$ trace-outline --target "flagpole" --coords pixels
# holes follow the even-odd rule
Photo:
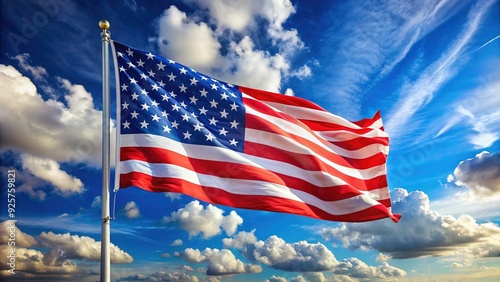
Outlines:
[[[101,257],[100,282],[110,282],[110,223],[109,204],[110,168],[110,114],[109,110],[110,106],[109,87],[109,51],[110,33],[108,30],[110,26],[109,22],[105,20],[101,20],[98,25],[102,30],[101,34],[102,44],[102,83],[103,87],[102,112],[102,199],[101,246]]]

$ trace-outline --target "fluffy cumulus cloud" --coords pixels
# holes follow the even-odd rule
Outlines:
[[[72,235],[68,233],[62,234],[56,234],[52,232],[42,232],[37,238],[38,242],[43,246],[51,250],[51,251],[46,254],[46,259],[50,261],[58,261],[62,259],[70,259],[96,261],[100,261],[100,253],[101,243],[96,241],[92,238],[85,236]],[[110,246],[110,255],[112,263],[130,263],[134,260],[128,253],[111,243]]]
[[[62,170],[57,162],[53,160],[41,158],[30,155],[22,154],[22,163],[23,169],[27,170],[37,177],[50,183],[54,187],[54,191],[59,194],[65,196],[70,196],[76,194],[80,194],[85,191],[84,186],[81,180],[68,174],[68,173]]]
[[[198,9],[194,15],[189,16],[174,6],[169,7],[158,19],[158,33],[157,42],[160,50],[164,55],[217,78],[237,84],[278,92],[281,86],[283,78],[294,77],[301,79],[311,76],[311,70],[306,64],[295,71],[290,71],[290,60],[294,54],[304,46],[296,30],[288,30],[283,28],[283,23],[296,11],[290,1],[220,1],[186,0]],[[279,51],[273,53],[260,50],[249,34],[260,33],[259,28],[267,32],[269,43]],[[206,23],[201,20],[206,18],[206,13],[209,17],[211,22]],[[264,25],[255,25],[257,21]]]
[[[500,151],[492,154],[485,151],[478,154],[474,157],[461,162],[459,164],[454,171],[453,176],[447,180],[451,181],[455,180],[455,184],[469,188],[472,195],[481,198],[485,198],[497,195],[500,195]]]
[[[455,255],[460,254],[464,257],[474,258],[500,255],[500,227],[492,223],[479,224],[471,216],[464,214],[457,218],[450,215],[441,215],[437,212],[430,209],[429,197],[421,191],[415,191],[408,193],[405,189],[397,188],[392,192],[393,206],[394,212],[402,214],[402,219],[396,224],[385,220],[356,224],[342,224],[338,227],[321,229],[321,234],[325,239],[339,241],[343,246],[353,250],[357,249],[364,250],[377,250],[398,259],[425,256]]]
[[[171,246],[179,246],[183,245],[183,241],[181,239],[177,239],[173,241],[170,245]]]
[[[288,271],[323,271],[332,270],[338,262],[333,254],[325,246],[320,243],[311,244],[304,241],[293,243],[287,243],[282,239],[274,235],[270,237],[265,241],[257,240],[253,231],[251,232],[240,232],[232,238],[223,239],[224,246],[232,248],[239,249],[246,258],[252,261],[262,263],[273,268]]]
[[[0,222],[0,228],[9,232],[2,232],[0,236],[0,254],[3,258],[8,256],[11,248],[8,244],[11,230],[15,233],[16,253],[16,266],[15,275],[16,279],[31,279],[36,276],[40,281],[71,280],[76,278],[83,273],[82,271],[73,260],[100,261],[100,243],[89,237],[66,234],[55,234],[51,232],[42,232],[39,236],[35,237],[21,231],[18,226],[15,226],[14,221],[9,221]],[[111,260],[115,263],[129,263],[133,261],[131,256],[117,247],[111,244]],[[0,267],[0,279],[12,277],[8,271],[10,267],[3,263]]]
[[[233,235],[236,231],[238,226],[242,224],[243,220],[235,211],[231,211],[228,216],[223,215],[224,211],[210,204],[205,208],[201,205],[199,201],[192,201],[184,207],[173,213],[169,216],[165,216],[163,219],[163,223],[177,222],[180,228],[188,231],[190,236],[196,236],[201,234],[204,239],[208,239],[219,234],[223,231],[228,235]]]
[[[133,201],[129,201],[131,202],[127,202],[124,208],[124,213],[127,218],[136,218],[140,217],[140,212],[139,208],[135,202]]]
[[[196,282],[200,281],[196,276],[187,274],[183,272],[176,271],[172,272],[159,272],[151,273],[147,275],[141,274],[137,274],[124,277],[120,278],[116,281],[124,282],[141,281],[179,281],[192,282]]]
[[[351,277],[360,278],[381,278],[398,277],[405,276],[406,272],[398,268],[391,266],[386,262],[383,262],[381,266],[376,267],[370,266],[360,260],[356,258],[348,258],[341,262],[334,271],[335,274],[340,274],[347,275]]]
[[[187,261],[196,263],[207,262],[208,264],[206,272],[207,275],[225,275],[245,273],[258,273],[262,272],[262,267],[254,264],[244,264],[241,260],[237,259],[231,251],[227,249],[221,249],[223,250],[207,248],[205,250],[201,251],[197,249],[188,248],[179,255]]]
[[[51,99],[46,100],[37,92],[37,88],[30,79],[24,76],[13,66],[0,64],[0,104],[2,104],[2,111],[0,111],[0,120],[2,120],[2,127],[0,127],[1,144],[0,151],[11,148],[19,150],[30,155],[59,162],[81,162],[95,166],[100,166],[101,138],[101,112],[95,109],[91,94],[81,85],[75,85],[64,79],[58,79],[60,90],[64,95],[65,103]]]

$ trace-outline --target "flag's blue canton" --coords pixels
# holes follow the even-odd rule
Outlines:
[[[235,86],[214,79],[204,75],[171,60],[135,49],[130,48],[115,42],[119,74],[121,98],[121,134],[131,134],[144,133],[160,135],[185,143],[194,144],[220,146],[243,152],[245,124],[245,108],[242,102],[242,94]]]

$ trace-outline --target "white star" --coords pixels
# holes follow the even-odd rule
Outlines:
[[[194,77],[191,79],[190,80],[192,86],[193,84],[196,85],[198,81],[198,79],[197,81],[195,77]]]
[[[133,56],[133,52],[129,47],[127,51],[126,49],[126,51],[128,55],[129,56]]]
[[[184,101],[181,101],[180,104],[183,108],[186,108],[187,106]]]
[[[227,118],[228,113],[225,111],[225,110],[224,108],[222,112],[220,112],[221,116],[221,118]]]
[[[231,106],[231,110],[237,111],[238,106],[239,107],[234,101],[233,104],[229,105]]]
[[[166,93],[162,95],[162,101],[163,101],[167,100],[168,102],[168,96]]]
[[[131,62],[126,63],[129,65],[129,68],[134,67],[136,66]]]
[[[152,101],[152,105],[158,107],[159,103],[154,100]]]
[[[164,117],[168,117],[169,114],[165,111],[165,110],[161,112],[161,115]]]
[[[140,113],[138,113],[134,110],[135,111],[131,113],[132,117],[133,120],[134,118],[137,119],[139,114]]]
[[[203,76],[201,76],[201,79],[204,80],[208,80],[207,77]]]
[[[227,100],[227,99],[229,96],[225,93],[221,93],[221,99],[223,99]]]
[[[179,125],[175,120],[171,123],[173,125],[171,126],[175,128],[178,129],[178,125]]]
[[[175,64],[176,62],[174,60],[168,59],[170,65],[171,64]]]
[[[148,70],[148,75],[152,77],[156,74],[151,70],[149,72]]]
[[[219,134],[222,135],[227,136],[225,135],[229,132],[224,129],[226,128],[221,128],[223,129],[219,130]]]
[[[237,143],[240,143],[234,139],[236,138],[234,138],[230,140],[230,145],[238,146],[237,145]]]
[[[159,81],[158,84],[162,87],[166,86],[164,85],[166,84],[162,82],[164,81]]]
[[[206,115],[206,112],[209,111],[205,109],[204,106],[200,109],[200,114]]]
[[[207,134],[209,135],[205,135],[207,139],[205,140],[207,141],[211,141],[216,137],[212,135],[212,133]]]
[[[156,91],[158,91],[159,87],[158,85],[154,84],[152,84],[152,89]]]
[[[129,86],[124,84],[121,86],[122,90],[122,91],[126,91],[128,87]]]
[[[173,110],[178,112],[180,108],[177,104],[172,104],[172,106]]]
[[[121,52],[117,52],[118,56],[123,58],[123,54]]]
[[[126,72],[126,69],[122,66],[121,65],[119,69],[120,71],[121,72]]]
[[[187,70],[183,67],[180,69],[179,69],[181,74],[187,74]]]
[[[143,104],[141,104],[143,111],[144,109],[148,110],[150,106],[145,103]]]
[[[188,121],[190,117],[189,116],[187,113],[183,115],[182,116],[182,120],[184,121]]]
[[[208,91],[207,91],[203,88],[201,91],[200,89],[201,97],[207,97],[207,95]]]
[[[160,61],[160,64],[157,64],[158,68],[158,70],[164,70],[165,65]]]
[[[124,121],[126,122],[122,123],[124,129],[127,128],[131,128],[129,127],[130,123],[128,121]]]
[[[147,53],[149,54],[146,54],[148,58],[149,59],[153,59],[154,55],[151,53]]]
[[[150,123],[147,123],[144,119],[144,121],[139,124],[141,124],[141,128],[147,128],[149,124]]]
[[[223,90],[227,90],[226,86],[225,86],[223,83],[221,87]]]
[[[143,63],[141,59],[140,58],[138,62],[137,60],[137,64],[139,67],[143,67],[144,63],[144,61]]]
[[[140,74],[141,78],[142,79],[147,80],[148,76],[146,74],[142,73]]]
[[[126,102],[125,101],[122,105],[123,109],[128,109],[129,104]]]
[[[211,107],[212,107],[216,108],[218,103],[219,102],[217,102],[213,99],[214,100],[210,101]]]
[[[133,78],[129,78],[130,80],[130,84],[134,84],[133,83],[137,84],[137,81]]]
[[[190,103],[196,104],[196,103],[198,99],[194,96],[193,95],[190,99]]]
[[[177,94],[176,94],[172,91],[168,93],[174,98],[176,98]]]
[[[163,132],[167,132],[170,133],[171,129],[167,126],[169,125],[164,125],[163,128]]]
[[[160,119],[161,118],[156,115],[158,114],[153,114],[155,115],[152,115],[152,120],[156,121],[157,123]]]
[[[233,122],[230,122],[231,126],[232,129],[233,127],[236,128],[238,128],[236,127],[240,124],[237,122],[235,121],[237,120],[233,120]]]
[[[184,139],[190,139],[190,138],[192,134],[189,133],[189,131],[185,131],[187,132],[183,133],[184,137]]]
[[[211,84],[211,89],[213,90],[217,90],[218,89],[217,85],[213,84]]]
[[[194,130],[196,131],[200,131],[201,132],[202,127],[203,127],[201,123],[197,123],[199,124],[194,125]]]
[[[148,95],[148,93],[145,89],[141,89],[141,94],[146,95]]]
[[[139,95],[134,92],[131,96],[132,96],[132,100],[138,100]]]
[[[186,92],[187,87],[185,87],[183,83],[180,87],[179,85],[180,91],[181,92],[187,93]]]
[[[233,98],[237,98],[237,97],[234,93],[230,92],[230,94]]]
[[[171,74],[166,76],[170,77],[169,78],[169,81],[175,81],[176,76],[171,72]]]
[[[217,125],[215,124],[219,121],[217,120],[213,117],[211,117],[213,118],[209,120],[211,126],[212,125]]]
[[[192,117],[197,118],[197,116],[193,111],[191,114]]]

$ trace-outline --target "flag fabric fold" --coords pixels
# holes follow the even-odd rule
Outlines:
[[[386,174],[386,160],[389,148],[388,135],[384,132],[381,118],[378,112],[373,118],[350,122],[325,110],[312,102],[303,99],[230,84],[210,77],[176,62],[151,53],[132,48],[117,42],[112,42],[117,81],[119,164],[119,188],[136,187],[149,191],[182,193],[207,202],[241,208],[289,213],[327,220],[349,222],[369,221],[388,217],[397,222],[400,216],[392,213]]]

